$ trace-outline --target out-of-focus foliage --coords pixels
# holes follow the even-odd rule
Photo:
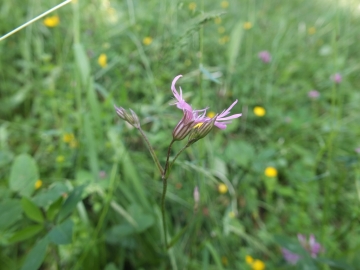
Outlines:
[[[360,15],[354,1],[316,0],[268,1],[256,0],[208,1],[137,1],[77,0],[0,42],[0,263],[4,269],[60,269],[261,269],[356,269],[359,262],[360,145],[359,40]],[[169,179],[166,203],[168,235],[173,247],[164,252],[160,206],[162,188],[160,176],[138,132],[116,117],[113,104],[134,110],[141,119],[141,124],[163,164],[172,131],[182,114],[172,103],[171,82],[178,73],[185,76],[177,83],[182,87],[185,100],[197,108],[209,107],[208,112],[219,113],[236,99],[240,101],[231,111],[244,114],[224,130],[216,130],[184,152],[177,160]],[[56,0],[38,1],[3,0],[0,9],[0,35],[4,34],[57,4]],[[308,236],[313,233],[322,248],[315,259],[297,239],[298,233]],[[282,247],[300,256],[295,266],[284,260]],[[193,191],[197,185],[200,201],[194,202]],[[173,147],[174,154],[182,147],[180,142]]]

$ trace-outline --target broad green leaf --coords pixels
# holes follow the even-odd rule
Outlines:
[[[107,231],[105,237],[107,242],[111,244],[115,244],[119,242],[122,238],[136,233],[136,231],[134,227],[127,223],[128,224],[122,224],[114,226]]]
[[[70,244],[72,241],[73,222],[69,219],[67,219],[62,223],[54,227],[48,234],[50,241],[58,245],[66,244]]]
[[[143,212],[145,211],[138,205],[134,204],[130,206],[129,211],[131,215],[135,220],[137,224],[136,231],[139,233],[144,231],[150,227],[154,224],[155,220],[154,216],[148,213]]]
[[[42,212],[41,211],[32,201],[25,197],[24,196],[21,200],[21,203],[23,210],[27,217],[34,221],[41,223],[44,221],[44,217]]]
[[[47,211],[46,215],[48,220],[52,221],[58,213],[60,209],[63,202],[63,198],[61,195],[56,201],[52,203]]]
[[[14,162],[11,168],[9,184],[11,190],[17,192],[23,196],[30,196],[35,189],[35,182],[39,179],[39,175],[37,166],[35,161],[30,155],[26,154],[21,154],[15,158]]]
[[[39,207],[46,208],[53,203],[60,197],[64,194],[69,192],[69,190],[64,183],[56,183],[49,188],[50,189],[45,189],[40,192],[33,197],[32,200],[35,204],[39,206]]]
[[[67,217],[75,208],[78,202],[81,201],[82,197],[82,193],[85,187],[85,185],[81,185],[73,189],[69,195],[65,202],[62,206],[59,212],[58,219],[60,221]]]
[[[36,224],[38,225],[33,225],[26,228],[17,232],[9,239],[9,243],[14,243],[22,241],[32,237],[39,233],[44,227],[42,224]]]
[[[48,245],[48,240],[47,236],[36,243],[27,255],[24,263],[21,269],[22,270],[34,270],[39,269],[44,259],[46,254],[46,250]]]
[[[22,210],[21,204],[19,200],[11,199],[10,200],[6,200],[0,203],[0,230],[2,230],[6,229],[12,225],[21,218]]]

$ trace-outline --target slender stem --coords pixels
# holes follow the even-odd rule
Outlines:
[[[165,215],[165,199],[167,188],[167,179],[165,175],[163,175],[163,190],[161,204],[161,210],[162,216],[163,230],[165,246],[165,251],[167,248],[167,231]]]
[[[154,150],[151,145],[145,134],[142,130],[140,126],[138,129],[144,140],[154,161],[157,166],[159,170],[161,175],[163,176],[164,175],[164,171],[156,155]]]
[[[167,169],[167,174],[169,174],[171,168],[178,157],[188,146],[189,148],[189,145],[188,144],[184,146],[176,155],[170,164],[168,170]]]
[[[172,144],[176,141],[172,140],[168,148],[167,157],[165,165],[164,174],[163,172],[163,177],[167,177],[166,176],[169,166],[169,159],[171,151]]]

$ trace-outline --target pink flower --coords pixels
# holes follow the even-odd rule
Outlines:
[[[317,90],[312,90],[308,92],[308,97],[312,99],[316,99],[319,98],[320,94]]]
[[[294,253],[293,253],[287,249],[283,248],[281,250],[284,258],[287,262],[293,265],[295,265],[300,258],[300,256]]]
[[[308,251],[313,258],[316,258],[318,254],[321,250],[321,245],[318,243],[317,243],[313,234],[311,234],[308,241],[306,239],[304,235],[300,234],[298,234],[298,239],[301,244],[304,248],[304,249]]]
[[[258,53],[258,55],[259,59],[260,59],[265,63],[269,63],[271,60],[271,54],[267,51],[262,51]]]
[[[341,83],[342,79],[342,77],[340,73],[336,73],[331,76],[331,80],[338,84]]]
[[[171,89],[176,100],[175,105],[177,105],[177,108],[182,109],[184,113],[184,117],[186,118],[186,122],[189,123],[193,120],[193,127],[200,123],[206,123],[210,122],[213,118],[206,117],[206,112],[207,108],[200,110],[195,110],[183,99],[181,86],[180,89],[180,94],[176,89],[175,85],[177,81],[183,75],[179,75],[174,78],[172,84]],[[215,116],[215,120],[214,125],[220,129],[225,129],[227,124],[231,123],[230,119],[231,120],[237,118],[241,116],[241,114],[235,114],[231,116],[227,116],[232,108],[237,102],[239,100],[235,100],[235,101],[228,109],[223,111],[219,116]],[[191,113],[193,119],[190,119],[190,116],[185,113],[185,111]],[[177,124],[179,125],[181,121]]]
[[[309,240],[307,240],[305,236],[301,234],[298,234],[298,239],[303,248],[312,256],[310,257],[316,258],[318,254],[322,251],[322,249],[321,245],[317,242],[316,241],[314,235],[310,234]],[[282,252],[285,260],[291,264],[295,265],[300,258],[301,260],[301,256],[288,250],[289,249],[282,248]]]
[[[217,117],[214,125],[220,129],[225,129],[227,124],[230,124],[231,122],[230,120],[237,118],[242,116],[242,114],[235,114],[231,116],[226,117],[224,117],[230,113],[230,111],[234,105],[239,101],[237,100],[235,100],[231,106],[226,110],[225,110],[219,115]]]

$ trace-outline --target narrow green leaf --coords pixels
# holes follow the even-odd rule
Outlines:
[[[221,82],[217,79],[205,68],[201,65],[200,66],[200,70],[205,76],[205,77],[214,82],[218,84],[221,84]]]
[[[74,51],[77,68],[80,74],[83,86],[85,86],[89,83],[88,82],[90,75],[90,66],[89,61],[84,48],[82,44],[81,43],[77,43],[75,44],[74,45]]]
[[[62,223],[54,227],[48,234],[50,241],[58,245],[66,244],[70,244],[72,241],[73,222],[69,219],[67,219]]]
[[[40,232],[44,227],[42,224],[36,224],[38,225],[33,225],[26,228],[17,232],[9,239],[9,243],[14,243],[22,241],[30,238],[34,236]]]
[[[11,190],[17,192],[23,196],[30,196],[35,189],[35,183],[39,177],[38,169],[35,161],[30,155],[26,154],[21,154],[15,158],[14,162],[11,168],[10,176],[9,181],[9,185]]]
[[[95,179],[98,176],[99,170],[99,165],[97,153],[96,139],[95,137],[93,125],[91,123],[91,119],[88,115],[84,115],[84,121],[85,137],[87,144],[87,149],[86,147],[87,152],[87,156],[89,164],[89,166]]]
[[[46,253],[46,249],[49,241],[47,237],[45,237],[36,243],[30,251],[26,257],[25,261],[21,269],[22,270],[34,270],[39,269],[45,257]]]
[[[21,204],[19,200],[11,199],[10,200],[6,200],[0,203],[0,230],[3,230],[8,228],[22,217],[22,209]]]
[[[219,252],[217,252],[213,246],[213,245],[210,244],[210,242],[206,242],[205,246],[206,246],[212,256],[214,260],[216,265],[217,265],[217,269],[222,270],[223,268],[220,257],[219,256]]]
[[[240,51],[241,44],[243,33],[243,22],[239,21],[235,26],[231,32],[230,41],[228,49],[228,67],[227,65],[228,72],[233,73],[235,66],[236,61]]]
[[[28,218],[39,223],[41,223],[44,221],[44,217],[42,212],[41,211],[32,201],[25,197],[24,196],[21,200],[21,204],[24,212]]]
[[[73,189],[72,191],[68,197],[65,202],[62,206],[59,212],[58,219],[60,221],[67,217],[75,208],[78,202],[82,200],[81,199],[82,193],[85,187],[85,185],[81,185]]]
[[[167,247],[167,249],[171,248],[180,238],[186,231],[189,228],[186,226],[176,234],[170,242]]]

